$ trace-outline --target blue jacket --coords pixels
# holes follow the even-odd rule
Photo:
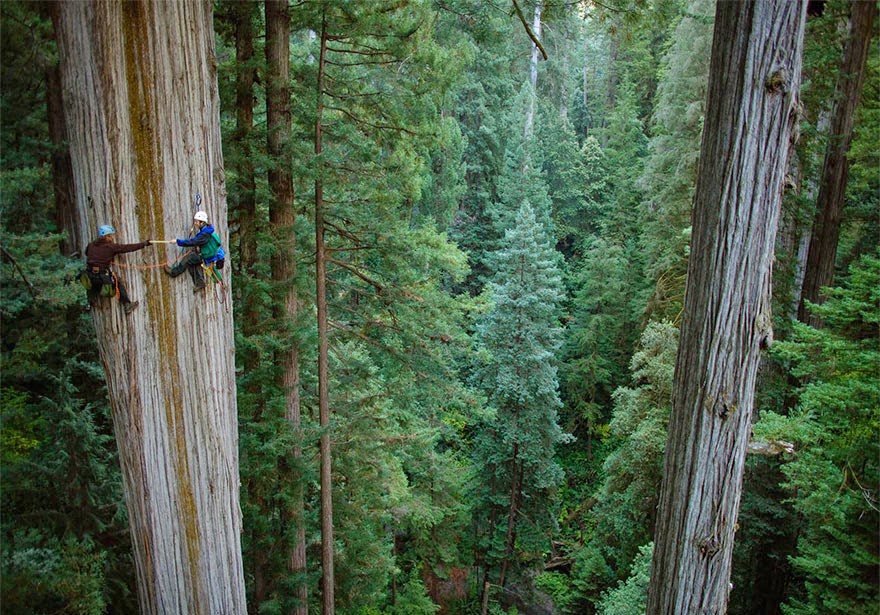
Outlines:
[[[211,263],[216,261],[225,259],[225,253],[221,245],[219,236],[215,233],[213,225],[206,225],[200,229],[196,235],[188,239],[176,239],[177,246],[186,247],[196,247],[200,253],[205,263]]]

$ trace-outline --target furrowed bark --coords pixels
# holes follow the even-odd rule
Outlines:
[[[323,121],[325,77],[325,63],[328,37],[326,15],[322,19],[317,90],[318,91],[314,149],[315,155],[318,160],[319,170],[315,183],[316,280],[316,301],[319,349],[318,370],[319,405],[319,419],[321,428],[320,445],[321,534],[322,546],[322,615],[334,615],[335,607],[334,532],[332,490],[332,458],[330,426],[329,389],[329,359],[328,320],[326,290],[326,261],[323,190],[322,166],[323,140]]]
[[[240,542],[239,477],[232,313],[211,294],[193,294],[188,277],[171,280],[159,268],[129,269],[116,267],[140,308],[126,317],[114,299],[92,311],[101,360],[106,374],[128,510],[141,613],[218,614],[246,613]],[[94,231],[90,220],[114,225],[120,242],[184,236],[191,223],[196,192],[222,239],[227,237],[224,171],[221,152],[211,4],[207,2],[61,2],[55,22],[61,63],[62,85],[81,233],[78,244],[85,245]],[[116,258],[120,265],[156,264],[178,255],[177,247],[161,245]]]
[[[705,125],[693,214],[693,233],[680,341],[675,370],[673,400],[657,524],[647,611],[653,614],[724,614],[727,608],[732,555],[745,458],[750,435],[755,381],[761,347],[769,343],[772,333],[769,310],[771,269],[789,146],[795,124],[806,2],[760,0],[718,3]]]

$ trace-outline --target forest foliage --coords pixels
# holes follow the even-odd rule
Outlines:
[[[320,548],[314,204],[319,183],[326,203],[337,610],[353,614],[499,613],[619,614],[644,612],[689,248],[690,212],[699,159],[714,11],[713,0],[541,1],[542,45],[548,54],[531,82],[532,43],[512,4],[471,0],[314,1],[291,5],[291,138],[283,159],[294,175],[295,276],[276,281],[271,266],[281,235],[270,216],[269,172],[280,162],[267,154],[265,20],[262,3],[217,1],[214,12],[229,220],[228,252],[234,293],[244,567],[250,613],[291,612],[295,585],[305,582],[314,613],[320,605]],[[734,560],[730,613],[873,613],[878,604],[878,429],[880,418],[880,256],[878,249],[880,64],[875,27],[863,95],[857,109],[834,284],[812,312],[824,322],[819,328],[796,321],[800,240],[812,225],[822,163],[849,2],[811,3],[805,44],[800,129],[776,253],[773,314],[777,341],[762,359],[753,439],[789,444],[788,451],[748,459]],[[125,506],[107,393],[84,293],[77,280],[83,256],[68,253],[53,189],[46,75],[59,61],[45,5],[11,0],[0,4],[2,83],[0,101],[0,216],[2,348],[0,459],[0,601],[9,612],[91,614],[138,611]],[[299,352],[302,424],[288,422],[277,356],[293,347]],[[315,155],[317,57],[321,28],[329,35],[321,155]],[[287,563],[298,533],[289,512],[299,489],[304,499],[306,578],[292,576]],[[301,305],[294,320],[276,309],[292,287]],[[245,63],[236,54],[246,30],[254,53]],[[253,117],[246,131],[240,124],[243,99]],[[535,2],[518,2],[531,25]],[[237,91],[248,73],[254,79],[242,98]]]

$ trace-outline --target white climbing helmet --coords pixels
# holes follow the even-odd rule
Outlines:
[[[208,222],[208,217],[206,212],[204,211],[197,211],[194,216],[194,220],[206,223]]]

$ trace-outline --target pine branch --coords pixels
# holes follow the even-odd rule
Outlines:
[[[363,50],[338,48],[327,46],[325,50],[337,53],[373,56],[389,56],[394,57],[392,53],[386,50],[370,47],[362,44]]]
[[[367,66],[386,66],[398,63],[396,60],[352,62],[341,62],[325,59],[325,64],[344,68],[348,67]]]
[[[355,266],[329,257],[326,261],[350,272],[354,275],[375,288],[379,294],[383,293],[385,289],[384,285],[368,276]]]
[[[376,92],[347,93],[343,94],[325,90],[323,93],[327,96],[334,99],[340,100],[355,99],[359,98],[376,97],[386,95],[386,93],[375,91]]]
[[[0,246],[0,252],[10,261],[21,277],[27,286],[32,299],[37,300],[36,288],[27,278],[15,258],[4,248]]]
[[[347,110],[342,108],[326,105],[324,109],[335,111],[351,119],[360,126],[366,126],[380,130],[390,130],[407,134],[414,136],[418,136],[418,133],[408,129],[398,126],[374,123],[363,120]]]
[[[326,227],[330,227],[332,229],[340,236],[344,238],[348,239],[353,242],[357,245],[360,245],[360,238],[355,235],[346,229],[344,229],[337,225],[325,219],[324,223]]]

